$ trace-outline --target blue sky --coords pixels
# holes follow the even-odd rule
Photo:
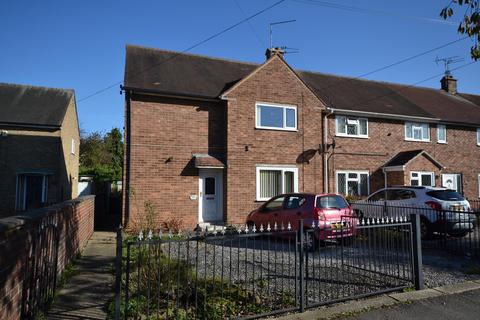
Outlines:
[[[75,89],[81,128],[86,131],[105,131],[115,127],[123,127],[123,101],[118,85],[88,99],[81,100],[103,88],[122,81],[124,69],[125,45],[132,44],[181,51],[219,31],[276,2],[276,0],[264,0],[144,1],[89,1],[0,1],[0,37],[2,41],[0,53],[0,82],[28,84]],[[245,61],[264,62],[264,52],[269,43],[268,26],[270,22],[295,19],[295,23],[278,26],[274,29],[273,41],[275,46],[286,46],[300,49],[299,53],[286,55],[287,62],[296,68],[350,76],[356,76],[460,38],[456,31],[456,24],[435,21],[444,2],[432,0],[412,1],[334,1],[289,0],[227,33],[194,49],[194,53]],[[369,79],[411,84],[441,73],[444,67],[435,65],[434,57],[458,56],[465,59],[453,68],[469,62],[470,39],[455,44],[400,65],[368,76]],[[480,94],[480,62],[452,72],[458,80],[459,91]],[[424,86],[439,88],[439,77],[420,84]],[[452,21],[458,21],[461,10],[457,9]]]

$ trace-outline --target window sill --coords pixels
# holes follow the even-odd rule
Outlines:
[[[294,132],[298,132],[298,129],[290,129],[270,127],[260,127],[256,126],[255,129],[258,130],[268,130],[279,131]]]
[[[347,135],[337,134],[334,136],[342,138],[346,138],[363,139],[369,139],[369,136],[365,136],[351,135]]]
[[[445,142],[438,142],[437,140],[437,144],[444,144],[445,145],[449,143]]]
[[[430,140],[420,140],[408,139],[404,139],[404,141],[413,142],[429,143],[432,141]]]

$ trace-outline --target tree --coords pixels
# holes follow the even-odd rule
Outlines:
[[[440,15],[442,18],[447,19],[453,16],[454,12],[452,6],[457,5],[461,7],[465,6],[466,8],[463,18],[458,27],[458,32],[467,35],[475,41],[471,48],[471,55],[472,59],[477,60],[480,58],[480,14],[479,10],[480,0],[452,0],[448,5],[441,10]]]
[[[118,128],[113,128],[109,133],[103,134],[97,131],[86,134],[82,132],[80,144],[80,175],[92,175],[95,181],[116,181],[121,180],[122,176],[123,156],[123,147],[122,134]]]

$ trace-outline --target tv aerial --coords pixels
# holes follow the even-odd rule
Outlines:
[[[460,62],[464,60],[463,58],[459,58],[459,56],[452,56],[448,57],[440,58],[437,56],[435,60],[434,60],[437,65],[437,66],[441,63],[445,64],[444,65],[445,73],[446,76],[451,76],[450,65],[453,64]]]
[[[296,22],[296,20],[294,18],[293,20],[289,20],[274,22],[270,23],[269,26],[270,49],[273,49],[273,27],[277,25],[291,23]],[[286,46],[282,46],[279,48],[283,50],[285,54],[290,53],[299,53],[299,49],[287,47]]]

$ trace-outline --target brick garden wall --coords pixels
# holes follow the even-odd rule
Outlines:
[[[22,303],[27,261],[32,245],[32,241],[40,223],[46,218],[52,216],[56,218],[59,235],[58,262],[58,274],[62,273],[64,269],[83,248],[92,235],[94,226],[94,196],[85,196],[49,207],[6,218],[0,220],[0,319],[5,320],[21,319]]]

